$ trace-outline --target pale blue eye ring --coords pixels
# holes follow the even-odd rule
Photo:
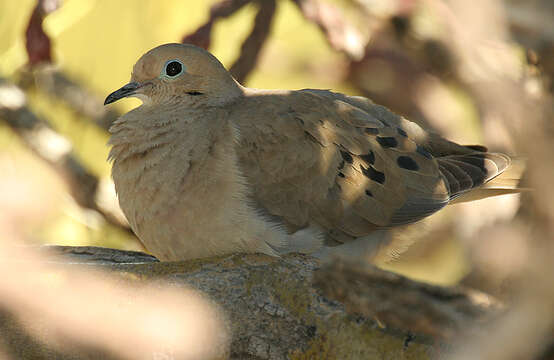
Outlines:
[[[170,78],[174,78],[180,75],[185,71],[185,67],[182,63],[182,62],[176,59],[172,59],[174,60],[168,60],[165,64],[164,66],[162,75],[166,76]]]

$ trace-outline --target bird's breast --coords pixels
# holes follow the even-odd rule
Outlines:
[[[192,253],[197,257],[212,255],[209,244],[227,234],[236,226],[234,218],[244,212],[246,188],[236,163],[236,156],[234,150],[235,142],[232,135],[233,129],[222,124],[210,124],[214,127],[203,133],[200,128],[187,131],[175,131],[175,138],[166,144],[158,144],[143,151],[137,151],[144,148],[143,142],[114,145],[112,174],[118,195],[120,205],[134,231],[149,250],[164,259],[179,258],[188,258]],[[213,249],[222,249],[220,245],[212,245]],[[211,125],[204,124],[203,131]],[[177,250],[181,254],[173,254]]]

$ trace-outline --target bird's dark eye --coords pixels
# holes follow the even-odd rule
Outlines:
[[[174,60],[169,62],[168,62],[165,69],[166,74],[171,77],[174,77],[178,75],[182,72],[183,68],[183,65],[179,62]]]

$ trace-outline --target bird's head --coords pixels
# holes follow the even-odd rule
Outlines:
[[[241,87],[219,61],[211,54],[205,50],[190,44],[176,44],[172,43],[159,46],[142,55],[134,66],[130,82],[106,97],[104,104],[109,104],[125,97],[137,97],[146,105],[179,103],[192,106],[197,105],[217,105],[227,103],[242,94]]]

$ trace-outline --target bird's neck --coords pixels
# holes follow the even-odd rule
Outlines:
[[[114,164],[123,162],[127,160],[139,159],[152,166],[170,155],[156,149],[166,149],[170,147],[174,148],[177,143],[180,149],[186,148],[192,157],[203,155],[198,149],[204,150],[209,147],[214,138],[214,130],[220,130],[224,128],[222,121],[217,121],[223,117],[214,116],[213,113],[219,110],[215,108],[203,108],[199,109],[182,106],[160,104],[162,105],[141,106],[120,117],[110,128],[111,137],[108,144],[113,145],[109,158]],[[211,118],[215,121],[204,121]]]

